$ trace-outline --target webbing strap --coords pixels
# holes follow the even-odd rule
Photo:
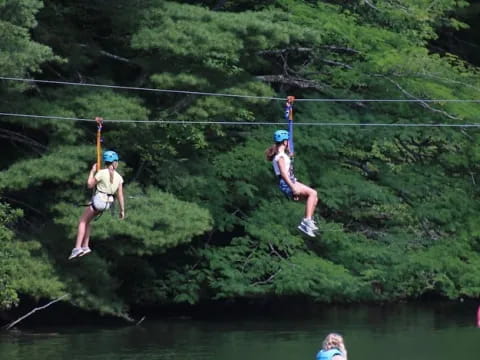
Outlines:
[[[97,127],[96,144],[97,162],[96,160],[97,168],[98,172],[101,168],[101,151],[102,153],[101,144],[102,140],[101,135],[101,133],[103,125],[103,118],[99,117],[96,117],[95,120],[97,123]]]
[[[296,97],[292,96],[288,96],[287,99],[285,110],[285,118],[287,122],[288,126],[289,138],[289,149],[292,159],[294,155],[294,146],[293,125],[293,103]]]

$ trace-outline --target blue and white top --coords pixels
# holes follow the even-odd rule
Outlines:
[[[283,151],[281,152],[280,152],[276,155],[275,156],[272,162],[274,170],[276,176],[280,176],[281,175],[280,168],[278,164],[279,159],[282,158],[283,158],[287,169],[290,176],[291,176],[291,160],[289,156]]]

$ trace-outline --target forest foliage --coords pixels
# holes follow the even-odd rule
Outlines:
[[[479,99],[480,86],[478,59],[449,45],[448,39],[468,30],[468,15],[479,9],[463,0],[408,0],[302,1],[298,0],[186,1],[140,0],[74,1],[0,0],[0,76],[269,97],[359,99],[354,102],[297,102],[294,121],[328,124],[332,126],[296,126],[296,177],[318,190],[321,202],[317,214],[322,236],[306,239],[295,229],[303,214],[303,205],[283,199],[264,154],[275,128],[257,123],[276,122],[283,129],[283,102],[256,98],[237,98],[0,80],[0,136],[2,143],[0,182],[0,310],[17,305],[23,296],[38,299],[68,293],[71,303],[84,309],[124,316],[132,306],[186,303],[224,299],[305,298],[321,302],[391,301],[420,298],[426,295],[454,298],[480,296],[480,230],[479,215],[480,132],[474,128],[367,126],[371,124],[470,124],[478,122],[479,102],[367,102],[360,99]],[[74,241],[77,221],[90,195],[85,185],[89,167],[95,160],[95,122],[71,121],[66,118],[94,119],[98,115],[105,119],[103,147],[120,153],[120,172],[125,178],[127,219],[105,214],[93,223],[92,253],[78,261],[66,260]],[[43,118],[9,116],[5,113],[47,116]],[[145,122],[123,123],[108,120],[140,120]],[[227,126],[214,123],[219,121],[240,122]],[[152,120],[168,120],[179,124],[156,123]]]

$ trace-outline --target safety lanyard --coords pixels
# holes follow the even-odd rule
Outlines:
[[[289,145],[289,151],[291,159],[291,163],[290,170],[291,174],[293,174],[293,169],[294,147],[293,126],[293,104],[295,100],[295,96],[289,96],[288,95],[287,100],[285,107],[285,120],[287,121],[289,136],[289,141],[288,139]]]
[[[102,140],[101,133],[103,125],[103,118],[99,117],[96,117],[95,120],[97,124],[96,146],[96,152],[97,158],[96,165],[97,165],[96,169],[98,172],[101,168],[101,155],[102,151],[101,146]]]

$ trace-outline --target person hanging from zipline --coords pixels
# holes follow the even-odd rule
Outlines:
[[[93,197],[81,216],[78,225],[78,230],[75,245],[68,258],[69,260],[79,256],[83,256],[91,252],[89,244],[91,229],[91,221],[98,215],[112,207],[116,197],[118,198],[120,219],[124,219],[125,215],[124,197],[123,190],[123,178],[116,170],[118,166],[119,157],[117,153],[111,150],[103,152],[104,169],[100,169],[100,154],[101,150],[100,145],[101,118],[97,118],[99,129],[97,135],[97,163],[92,165],[87,181],[87,187],[90,189],[95,189]]]
[[[125,217],[123,186],[123,178],[116,170],[118,166],[119,157],[115,151],[105,151],[103,158],[105,164],[105,168],[97,171],[97,164],[93,164],[87,180],[87,186],[91,189],[95,188],[95,193],[92,198],[91,202],[86,208],[79,220],[77,236],[75,246],[72,250],[69,259],[72,259],[78,256],[83,256],[91,252],[89,244],[91,229],[91,221],[98,215],[104,211],[109,210],[117,196],[120,209],[120,220]]]
[[[275,175],[279,180],[279,188],[288,198],[296,201],[301,200],[306,200],[304,217],[298,227],[299,230],[311,237],[316,237],[315,233],[318,229],[313,217],[318,201],[317,191],[304,184],[300,183],[294,176],[292,161],[293,151],[293,125],[292,106],[294,98],[290,96],[287,101],[287,108],[286,115],[289,121],[289,131],[285,130],[278,130],[274,132],[273,139],[275,143],[265,151],[266,159],[272,162]]]

